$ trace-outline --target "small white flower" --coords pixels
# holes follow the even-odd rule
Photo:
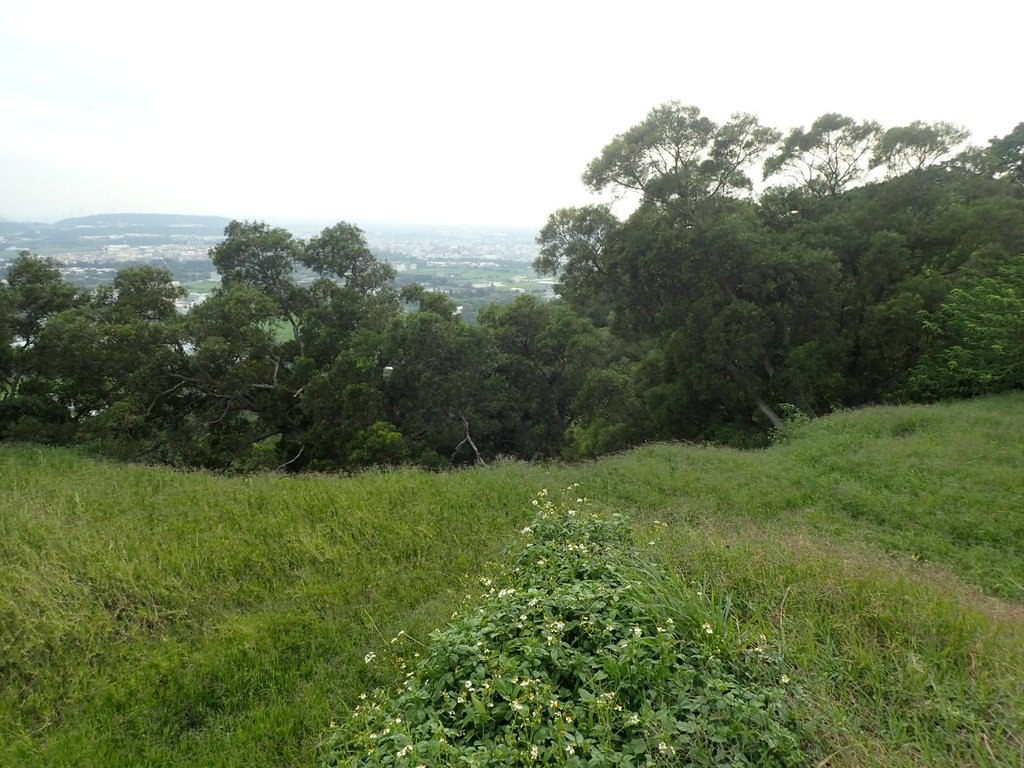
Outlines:
[[[789,679],[788,675],[783,674],[780,679],[781,684],[788,684],[790,681],[790,677]]]
[[[709,623],[705,623],[701,626],[705,632],[705,633],[710,635],[713,634],[713,629]]]
[[[364,656],[364,663],[368,664],[372,663],[376,657],[376,653],[371,651]]]

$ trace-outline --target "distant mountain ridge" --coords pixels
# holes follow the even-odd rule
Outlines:
[[[63,219],[52,224],[54,228],[63,229],[83,227],[127,227],[150,226],[165,227],[170,226],[209,227],[219,228],[221,235],[225,226],[230,223],[230,219],[224,217],[153,213],[119,213],[117,214],[101,214]]]
[[[161,245],[200,241],[205,242],[219,241],[231,219],[225,217],[154,213],[117,213],[68,218],[49,224],[34,222],[19,222],[0,219],[0,250],[42,250],[95,248],[110,245]]]

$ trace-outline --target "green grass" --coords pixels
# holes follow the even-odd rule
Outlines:
[[[221,288],[222,285],[220,280],[213,281],[211,280],[206,279],[202,280],[192,281],[183,284],[190,292],[201,293],[210,293],[215,290]]]
[[[225,477],[95,461],[66,450],[0,446],[0,766],[310,765],[328,723],[346,712],[362,691],[391,681],[393,667],[363,664],[363,656],[403,629],[417,637],[445,624],[473,581],[486,572],[531,513],[529,500],[537,489],[579,483],[598,508],[627,513],[649,554],[688,585],[724,604],[737,632],[768,635],[806,696],[800,714],[812,725],[828,765],[1022,765],[1024,755],[1024,393],[946,405],[881,408],[838,414],[794,430],[788,441],[759,453],[680,445],[655,445],[577,466],[506,464],[437,476],[408,469],[350,477]]]
[[[371,474],[351,479],[227,478],[87,461],[66,451],[21,449],[0,452],[0,649],[3,660],[0,708],[0,765],[300,765],[310,762],[318,733],[354,693],[375,682],[361,657],[379,635],[403,628],[428,631],[448,618],[462,577],[499,552],[503,540],[522,514],[525,492],[516,506],[507,504],[520,480],[502,467],[473,475]]]

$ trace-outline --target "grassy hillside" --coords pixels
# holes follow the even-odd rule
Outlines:
[[[99,462],[62,450],[0,447],[0,766],[311,765],[323,732],[363,691],[395,676],[389,664],[366,665],[362,658],[402,630],[420,638],[444,623],[530,515],[534,492],[578,482],[597,508],[627,513],[649,554],[718,607],[739,633],[764,634],[781,652],[827,765],[1021,765],[1024,754],[1024,394],[947,405],[872,409],[838,415],[797,428],[787,441],[761,453],[661,444],[583,465],[550,467],[506,464],[441,476],[406,470],[353,477],[225,477]]]

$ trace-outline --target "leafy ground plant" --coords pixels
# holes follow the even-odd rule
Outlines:
[[[342,724],[334,724],[325,744],[327,766],[504,766],[807,765],[807,737],[791,708],[798,694],[763,638],[743,638],[729,621],[725,608],[699,590],[680,586],[641,559],[631,541],[630,528],[620,516],[603,518],[588,512],[572,486],[565,501],[555,504],[543,490],[534,502],[538,512],[509,554],[509,565],[495,578],[485,580],[486,593],[443,631],[436,631],[423,646],[402,634],[387,646],[412,652],[398,664],[406,676],[397,686],[367,695]],[[674,599],[666,600],[666,589],[675,589]],[[373,663],[377,652],[369,652],[365,661]]]

